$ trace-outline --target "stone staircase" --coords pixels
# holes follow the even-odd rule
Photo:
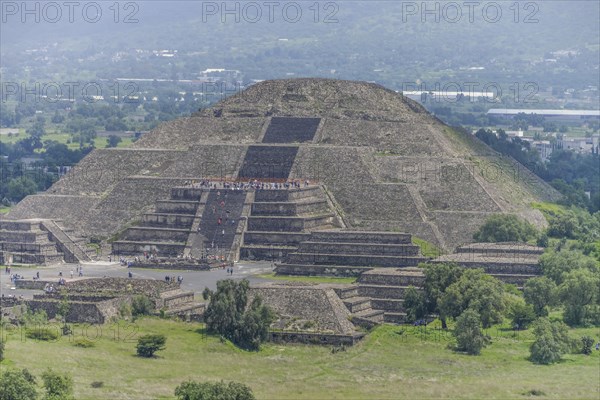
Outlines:
[[[156,300],[155,306],[157,311],[163,310],[166,316],[177,316],[188,321],[192,320],[197,321],[201,320],[206,307],[205,303],[196,302],[194,299],[194,293],[190,291],[185,291],[181,289],[175,289],[162,292]]]
[[[47,232],[41,228],[41,220],[18,220],[14,221],[0,220],[0,263],[5,264],[25,264],[48,265],[59,263],[64,260],[64,254],[57,245],[56,243],[51,240]]]
[[[180,187],[171,188],[170,198],[166,200],[160,200],[156,202],[154,212],[143,214],[139,225],[127,228],[120,238],[112,244],[112,253],[118,255],[138,255],[144,252],[157,252],[159,256],[173,257],[183,254],[191,229],[203,190],[207,189]]]
[[[76,242],[53,220],[43,220],[40,225],[41,229],[47,231],[51,240],[55,241],[64,254],[65,261],[73,263],[84,262],[88,262],[92,260],[87,251]]]
[[[344,304],[351,314],[351,321],[355,324],[369,328],[384,322],[384,311],[373,309],[371,299],[360,295],[360,289],[358,285],[353,285],[343,288],[338,288],[334,289]]]
[[[244,233],[243,240],[240,250],[240,258],[250,260],[280,260],[298,249],[299,244],[310,237],[309,231],[333,229],[337,227],[337,219],[335,213],[331,211],[322,188],[318,186],[290,189],[260,190],[256,191],[247,222],[247,229]]]
[[[312,232],[306,240],[299,243],[297,251],[288,253],[284,262],[277,265],[276,272],[280,274],[297,275],[316,275],[359,276],[364,272],[376,267],[384,267],[395,268],[415,266],[427,260],[425,257],[421,256],[419,247],[411,243],[411,235],[399,233],[337,230]]]

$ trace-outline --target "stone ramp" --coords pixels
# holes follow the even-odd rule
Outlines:
[[[283,117],[272,117],[262,141],[264,143],[291,143],[310,142],[313,140],[321,120],[320,118],[305,118]]]
[[[298,146],[266,146],[254,145],[248,147],[247,151],[238,175],[238,180],[249,180],[253,179],[264,180],[287,180],[293,167],[298,150]]]

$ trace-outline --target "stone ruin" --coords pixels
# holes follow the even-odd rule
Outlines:
[[[132,297],[138,295],[145,295],[150,299],[154,306],[155,315],[161,310],[168,316],[177,316],[187,320],[200,320],[205,308],[203,303],[196,302],[194,293],[182,290],[178,284],[158,280],[146,279],[111,278],[86,278],[67,282],[63,285],[57,286],[55,282],[20,280],[16,281],[16,288],[42,289],[48,285],[53,285],[54,291],[41,294],[34,294],[33,299],[23,300],[4,298],[7,307],[18,307],[24,305],[33,312],[44,310],[50,319],[55,318],[58,312],[60,303],[65,295],[69,304],[69,311],[66,317],[66,323],[81,323],[102,324],[120,318],[120,308],[124,305],[131,305]],[[6,308],[3,312],[10,313]]]

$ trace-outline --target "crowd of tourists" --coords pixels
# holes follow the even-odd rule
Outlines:
[[[195,188],[223,189],[238,190],[269,190],[292,189],[301,188],[303,184],[305,188],[311,184],[308,179],[302,184],[301,180],[287,180],[284,182],[266,182],[255,179],[246,182],[230,181],[224,181],[214,182],[210,180],[203,180],[196,182],[188,183]]]

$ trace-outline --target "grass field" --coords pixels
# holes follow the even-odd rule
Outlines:
[[[149,318],[144,318],[129,326],[121,324],[118,335],[115,325],[101,325],[101,331],[92,326],[87,332],[88,337],[98,337],[94,348],[75,348],[66,337],[51,343],[20,339],[19,331],[12,331],[7,335],[6,358],[1,367],[27,368],[38,377],[47,367],[72,373],[75,385],[75,399],[172,399],[174,388],[184,380],[214,381],[222,379],[243,382],[251,387],[258,399],[341,399],[462,398],[483,399],[530,398],[532,391],[537,394],[535,398],[596,399],[600,396],[600,352],[596,351],[591,356],[567,355],[562,362],[549,366],[537,366],[528,361],[528,347],[531,341],[530,332],[520,333],[518,338],[512,337],[512,332],[499,330],[490,332],[494,342],[478,356],[470,356],[456,353],[448,348],[448,335],[439,335],[429,328],[426,333],[420,328],[385,325],[377,328],[358,344],[342,352],[332,353],[329,346],[266,344],[260,352],[244,352],[216,337],[203,335],[202,325]],[[168,336],[166,348],[153,359],[143,359],[135,356],[135,337],[147,333],[162,333]],[[571,333],[575,338],[588,333],[598,340],[598,329],[581,329]],[[75,337],[82,337],[83,327],[75,328]],[[92,388],[92,382],[103,382],[102,388]]]

